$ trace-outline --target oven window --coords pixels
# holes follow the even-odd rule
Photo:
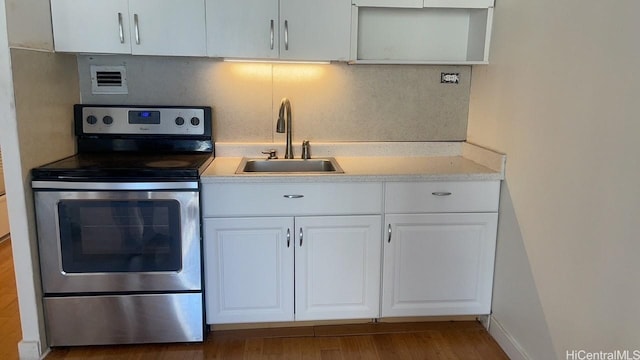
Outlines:
[[[64,272],[71,273],[104,272],[143,272],[176,271],[181,269],[181,252],[180,205],[177,200],[126,200],[122,201],[104,200],[63,200],[58,203],[61,244],[62,266]]]

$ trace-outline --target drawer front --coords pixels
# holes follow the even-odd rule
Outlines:
[[[263,216],[282,215],[287,216],[320,215],[382,214],[382,183],[305,183],[271,184],[249,183],[241,184],[211,183],[203,185],[202,194],[203,217],[236,216]]]
[[[417,213],[440,212],[498,212],[500,181],[476,181],[474,182],[418,182],[414,183],[402,182],[390,182],[385,184],[385,213]]]

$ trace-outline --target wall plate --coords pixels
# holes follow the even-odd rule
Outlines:
[[[126,74],[126,68],[124,65],[116,66],[108,66],[90,65],[91,78],[92,94],[128,94],[128,90]]]
[[[446,73],[442,72],[441,75],[441,83],[454,84],[458,84],[460,81],[460,74],[458,73]]]

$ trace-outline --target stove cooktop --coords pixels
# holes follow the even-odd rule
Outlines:
[[[212,111],[210,107],[122,105],[102,105],[78,104],[74,107],[74,122],[79,154],[32,169],[32,180],[46,181],[119,182],[179,181],[198,180],[202,173],[213,159]]]
[[[160,154],[116,153],[82,153],[36,168],[32,170],[32,180],[39,180],[92,181],[106,181],[110,182],[117,181],[184,181],[197,180],[213,159],[212,153]]]

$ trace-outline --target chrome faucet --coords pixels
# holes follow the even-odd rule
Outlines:
[[[279,115],[277,123],[276,131],[279,133],[285,133],[286,129],[286,142],[285,159],[293,159],[292,140],[292,134],[291,123],[292,119],[291,112],[291,106],[290,101],[286,98],[282,98],[279,110]],[[286,119],[286,128],[285,125],[285,117]]]

